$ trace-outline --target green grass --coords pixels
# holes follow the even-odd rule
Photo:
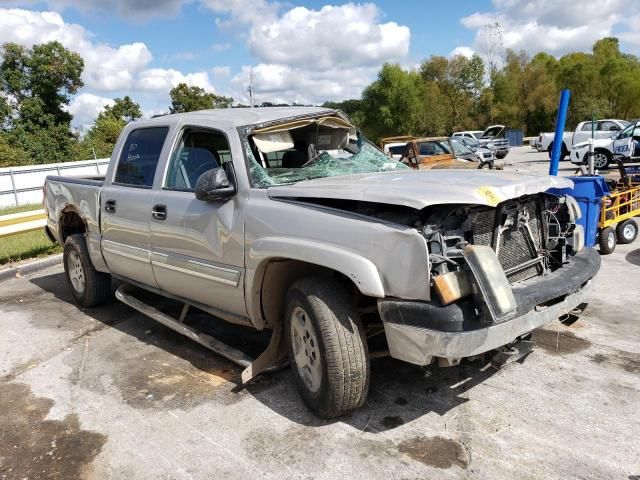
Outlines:
[[[0,239],[0,265],[27,259],[51,255],[62,251],[62,247],[51,242],[42,229],[35,231],[18,234]]]
[[[44,208],[39,204],[31,204],[29,205],[23,205],[15,207],[8,207],[0,208],[0,216],[5,215],[25,212]]]

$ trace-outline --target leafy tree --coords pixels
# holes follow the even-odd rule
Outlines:
[[[422,64],[420,70],[422,78],[427,82],[432,82],[436,85],[446,102],[449,109],[449,113],[445,127],[446,130],[453,130],[463,128],[471,122],[469,116],[473,109],[474,103],[480,96],[483,87],[484,67],[482,60],[477,54],[468,59],[460,54],[449,59],[441,56],[432,56]]]
[[[13,146],[9,142],[8,137],[6,133],[0,132],[0,168],[24,165],[28,165],[30,160],[27,153],[21,149]]]
[[[376,141],[385,136],[418,134],[420,130],[421,119],[426,113],[423,103],[423,86],[420,76],[415,72],[407,72],[398,65],[385,63],[378,75],[378,79],[364,90],[362,97],[362,116],[364,130],[368,137]]]
[[[200,110],[222,108],[227,108],[231,106],[234,98],[215,95],[214,93],[206,92],[203,88],[195,86],[189,86],[185,83],[180,83],[170,91],[170,95],[172,103],[170,107],[171,113],[180,113]]]
[[[75,150],[74,156],[79,159],[110,157],[114,147],[121,132],[126,124],[142,116],[140,105],[127,96],[123,98],[116,98],[113,105],[107,107],[99,114],[90,130],[78,144]]]
[[[29,49],[14,43],[5,43],[0,50],[2,61],[0,65],[0,96],[3,100],[0,104],[0,111],[3,129],[6,133],[6,142],[19,151],[26,152],[32,163],[43,163],[68,160],[75,140],[70,130],[71,115],[66,108],[70,100],[70,95],[75,94],[83,84],[81,78],[84,62],[78,54],[66,49],[58,42],[48,42]]]
[[[133,101],[129,96],[124,96],[126,97],[114,99],[114,104],[110,106],[106,106],[104,110],[100,113],[98,118],[103,117],[111,117],[120,119],[127,123],[142,117],[142,112],[139,104]]]

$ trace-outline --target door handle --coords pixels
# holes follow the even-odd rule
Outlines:
[[[158,204],[153,207],[152,212],[152,217],[157,220],[165,220],[167,217],[167,209],[166,205],[164,205]]]
[[[116,211],[116,201],[114,200],[107,200],[104,207],[106,212],[113,213],[117,212]]]

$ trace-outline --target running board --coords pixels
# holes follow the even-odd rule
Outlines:
[[[281,335],[274,331],[271,341],[264,353],[260,355],[256,361],[242,352],[220,341],[209,335],[200,332],[182,323],[189,307],[189,303],[185,303],[179,321],[155,308],[143,302],[131,295],[130,291],[133,287],[128,284],[121,284],[114,294],[118,300],[167,327],[193,340],[245,369],[241,375],[244,384],[261,372],[270,371],[276,369],[270,361],[274,356],[274,349],[278,350]]]

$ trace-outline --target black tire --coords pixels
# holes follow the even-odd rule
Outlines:
[[[105,273],[99,272],[95,269],[91,261],[86,243],[85,234],[75,234],[67,237],[64,247],[63,260],[66,281],[68,286],[75,301],[79,305],[83,307],[92,307],[98,305],[108,299],[111,295],[111,276]],[[82,276],[82,282],[78,279]],[[79,287],[81,282],[82,288]]]
[[[612,157],[608,151],[599,149],[594,151],[594,168],[600,170],[605,170],[609,169],[610,161],[611,163]],[[596,158],[601,159],[600,166],[596,165]]]
[[[561,148],[560,157],[559,161],[563,161],[569,153],[565,146],[564,141]],[[552,141],[549,145],[548,150],[549,159],[551,159],[553,147],[553,143]]]
[[[616,233],[612,227],[606,227],[600,231],[598,237],[598,241],[600,249],[600,254],[603,255],[611,254],[615,249],[617,244]]]
[[[323,418],[332,418],[342,415],[363,405],[368,393],[370,374],[370,367],[366,340],[359,317],[354,304],[344,287],[334,279],[313,276],[300,279],[291,286],[286,297],[285,332],[293,374],[300,393],[307,406],[317,415]],[[321,378],[314,385],[305,369],[321,372]],[[301,335],[292,324],[300,325],[301,320],[305,325],[302,329],[307,329],[307,335]],[[299,356],[306,356],[307,365],[300,367],[296,355],[296,348]],[[308,335],[309,331],[316,337],[317,345]],[[310,324],[312,330],[308,330]]]
[[[620,244],[630,244],[637,238],[638,234],[638,225],[636,221],[632,219],[629,219],[618,224],[616,228],[616,232],[617,242]]]

